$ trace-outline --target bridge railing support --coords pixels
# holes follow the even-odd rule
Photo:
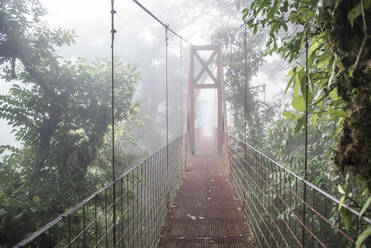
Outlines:
[[[159,234],[167,213],[166,203],[169,195],[169,201],[172,205],[181,182],[183,173],[189,160],[189,148],[188,133],[168,143],[170,144],[129,169],[115,180],[93,194],[19,243],[14,247],[144,247],[154,247],[158,241]],[[167,158],[166,150],[169,150],[169,161],[168,165],[169,181],[166,180]],[[112,194],[114,184],[116,188],[116,203],[112,202]],[[116,217],[115,224],[112,220],[114,203],[116,207]],[[116,243],[113,243],[113,236],[114,224],[116,233]]]
[[[338,199],[309,182],[298,176],[290,170],[269,158],[253,147],[241,140],[225,133],[224,143],[223,162],[236,193],[243,206],[247,221],[259,247],[354,247],[358,235],[362,229],[371,224],[371,219],[360,215],[357,211],[346,205],[342,205],[352,216],[354,227],[348,230],[344,226],[340,219],[338,207],[340,203]],[[302,216],[303,207],[306,211],[305,222]],[[305,241],[302,240],[302,229],[305,233]],[[306,201],[302,196],[306,187]]]

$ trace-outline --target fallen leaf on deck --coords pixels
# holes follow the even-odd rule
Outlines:
[[[187,217],[195,221],[197,220],[196,217],[189,214],[188,213]]]

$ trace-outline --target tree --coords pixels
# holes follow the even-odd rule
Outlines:
[[[104,138],[110,129],[111,117],[110,77],[111,73],[110,60],[97,60],[91,63],[81,58],[72,61],[64,60],[55,51],[56,47],[73,44],[74,40],[73,32],[61,30],[52,30],[37,23],[37,19],[44,11],[37,0],[26,0],[22,1],[2,1],[0,25],[0,62],[2,66],[2,78],[12,85],[8,94],[0,96],[0,118],[6,119],[13,128],[16,138],[21,144],[21,148],[1,147],[1,152],[8,148],[12,153],[3,157],[0,166],[1,187],[0,192],[0,245],[11,245],[23,238],[28,233],[35,230],[59,213],[79,201],[96,188],[88,177],[90,168],[95,165],[98,152],[105,143]],[[116,87],[115,122],[126,122],[134,120],[139,106],[133,99],[138,74],[134,65],[125,65],[116,58],[115,69]]]
[[[230,103],[231,107],[231,113],[233,116],[233,127],[244,137],[246,132],[248,132],[248,136],[253,143],[256,138],[254,125],[258,122],[258,110],[266,105],[257,101],[254,97],[255,93],[250,88],[250,84],[252,77],[256,75],[264,61],[263,57],[264,53],[263,48],[260,46],[265,37],[263,34],[254,36],[248,31],[246,39],[240,25],[239,29],[226,28],[218,30],[217,31],[212,38],[213,42],[223,47],[224,51],[223,56],[224,68],[225,72],[224,73],[225,95],[226,101]],[[248,127],[245,131],[245,93],[246,95],[246,116]],[[245,58],[246,60],[246,89],[245,86]],[[245,54],[245,38],[247,44],[246,49],[246,56]]]
[[[357,178],[358,186],[350,187],[347,181],[342,190],[342,200],[347,199],[350,205],[361,209],[362,214],[370,215],[369,206],[371,199],[371,165],[371,102],[369,98],[371,94],[371,76],[370,63],[371,51],[369,42],[371,17],[371,1],[355,0],[347,1],[343,0],[331,1],[308,0],[300,1],[266,1],[254,0],[249,7],[243,10],[248,26],[256,31],[258,28],[265,27],[269,28],[269,39],[266,45],[271,48],[270,52],[277,52],[284,58],[291,62],[301,57],[307,39],[310,46],[307,63],[296,66],[292,70],[288,87],[293,86],[294,96],[292,102],[292,107],[301,113],[299,118],[295,118],[299,130],[303,127],[305,106],[306,85],[309,84],[309,110],[312,115],[312,122],[327,115],[333,118],[339,118],[341,126],[338,131],[338,141],[337,148],[334,154],[334,161],[338,169],[346,174],[346,181],[352,174]],[[370,233],[371,227],[368,227],[357,243],[358,247]],[[340,206],[343,218],[346,223],[350,223],[348,211]],[[282,38],[278,37],[282,32],[287,34]],[[350,194],[351,190],[358,194]],[[309,74],[307,78],[306,66]]]

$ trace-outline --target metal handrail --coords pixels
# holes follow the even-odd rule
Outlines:
[[[82,201],[51,221],[41,228],[33,233],[28,237],[16,244],[14,248],[24,247],[29,245],[36,241],[40,236],[50,230],[54,227],[59,223],[83,208],[94,199],[103,192],[107,190],[112,186],[117,183],[122,182],[123,179],[139,169],[142,166],[146,165],[151,162],[154,158],[161,160],[162,153],[166,153],[166,147],[161,148],[161,149],[145,159],[135,164],[114,180],[113,180],[103,187],[92,194]],[[177,166],[175,170],[184,170],[183,164],[184,156],[188,156],[188,135],[187,133],[174,139],[168,146],[174,146],[178,149],[181,149],[180,155],[175,155],[177,160],[181,159],[180,164],[179,161],[172,161],[178,163],[174,166]],[[116,204],[116,202],[107,206],[103,212],[107,212],[111,205]],[[172,184],[180,184],[180,180]],[[116,201],[120,200],[123,196],[122,194]],[[186,142],[185,146],[178,144]],[[166,184],[170,184],[172,182],[165,182]],[[169,191],[174,189],[165,189]],[[84,228],[83,232],[87,231]],[[144,175],[145,178],[148,175]],[[94,221],[97,222],[96,218]]]
[[[338,207],[340,201],[331,194],[299,176],[288,168],[270,158],[256,148],[231,134],[225,132],[222,157],[224,166],[228,174],[237,196],[241,203],[248,224],[259,247],[344,247],[350,244],[354,245],[359,234],[371,221],[368,216],[361,216],[359,212],[346,204],[342,204],[342,209],[347,209],[353,218],[354,227],[349,229],[342,219]]]
[[[240,142],[244,144],[267,159],[290,174],[295,177],[300,181],[304,183],[318,192],[324,195],[328,198],[335,202],[335,203],[340,204],[340,200],[338,199],[334,196],[315,185],[299,176],[286,167],[280,164],[263,153],[262,152],[251,145],[245,142],[241,139],[235,136],[231,135],[227,133],[227,134]],[[365,216],[361,216],[359,212],[351,207],[347,205],[344,203],[342,203],[342,207],[346,208],[347,209],[351,212],[364,220],[369,224],[371,224],[371,219]]]

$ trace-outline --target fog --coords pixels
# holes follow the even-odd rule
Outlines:
[[[140,78],[135,96],[140,105],[140,116],[143,120],[143,126],[135,129],[138,145],[147,149],[151,152],[158,150],[166,144],[165,129],[166,125],[165,112],[165,45],[164,28],[132,1],[116,1],[116,21],[115,56],[125,63],[132,63],[137,65]],[[76,43],[68,47],[59,48],[57,52],[65,59],[75,59],[82,57],[91,60],[98,58],[108,58],[110,54],[110,2],[98,0],[81,1],[67,0],[63,1],[53,0],[41,0],[42,5],[47,9],[47,14],[41,18],[42,22],[53,28],[62,28],[68,30],[74,30],[77,36]],[[198,1],[165,1],[161,0],[155,1],[144,0],[140,2],[149,9],[164,22],[169,24],[171,28],[194,44],[209,44],[212,36],[217,29],[225,26],[238,27],[241,22],[240,12],[232,5],[219,2],[206,1],[202,4]],[[183,117],[183,127],[186,123],[186,110],[188,82],[188,60],[189,52],[188,45],[183,41],[183,50],[184,58],[180,62],[180,40],[169,32],[169,141],[181,134],[181,121]],[[257,96],[261,99],[270,102],[280,99],[285,86],[287,69],[277,55],[266,57],[265,62],[258,74],[252,77],[250,86],[266,84],[265,92]],[[215,98],[214,93],[204,93],[198,95],[197,105],[203,106],[196,115],[196,126],[205,126],[216,125]],[[1,145],[18,145],[10,128],[5,121],[1,119]],[[8,90],[9,84],[2,84],[1,89],[2,94]],[[215,120],[214,125],[209,120]],[[231,10],[225,7],[232,6]],[[181,108],[181,97],[183,104]]]
[[[345,230],[348,221],[340,221],[338,210],[348,191],[348,178],[336,172],[354,173],[344,167],[347,156],[342,157],[350,147],[358,154],[362,150],[352,135],[358,130],[354,123],[348,121],[355,109],[348,102],[342,82],[334,82],[344,73],[356,72],[363,59],[364,38],[354,67],[343,71],[343,51],[333,51],[331,39],[336,38],[329,28],[337,24],[340,11],[356,4],[337,1],[332,10],[312,2],[303,4],[299,1],[205,0],[106,0],[0,0],[0,247],[12,247],[33,232],[53,220],[33,242],[38,247],[70,245],[76,241],[85,247],[103,242],[109,247],[127,241],[127,247],[145,247],[158,241],[163,220],[172,219],[177,191],[188,182],[192,200],[195,189],[204,200],[195,202],[204,212],[219,204],[216,182],[228,175],[242,203],[253,202],[254,209],[233,207],[270,220],[279,229],[281,225],[271,217],[276,214],[278,222],[298,215],[307,225],[306,216],[313,220],[305,206],[316,202],[314,194],[323,196],[325,213],[330,199],[334,205],[323,221],[335,228],[335,234]],[[300,183],[292,193],[297,199],[303,193],[302,201],[294,203],[284,195],[270,200],[273,191],[280,192],[282,186],[292,189],[292,182]],[[217,223],[211,217],[187,215],[184,219],[191,218],[198,225]],[[296,212],[288,215],[279,207],[270,216],[269,209],[281,200]],[[348,26],[360,31],[361,14],[357,12]],[[332,194],[342,194],[342,201],[337,201],[312,186],[314,185]],[[197,185],[181,178],[188,175],[200,179]],[[359,193],[354,202],[358,206],[367,206]],[[212,239],[195,239],[191,239],[217,245]],[[241,237],[249,240],[262,230]],[[307,198],[306,185],[312,189],[312,196]],[[171,208],[171,217],[167,219],[165,212]],[[116,239],[117,233],[122,233],[121,242]],[[260,216],[259,208],[269,211]],[[308,241],[303,232],[302,244]],[[342,140],[355,140],[344,145]],[[252,192],[258,184],[260,192]],[[351,203],[348,197],[343,204]],[[110,10],[115,1],[115,11]],[[263,196],[269,200],[258,201]],[[180,241],[172,237],[168,241]]]

